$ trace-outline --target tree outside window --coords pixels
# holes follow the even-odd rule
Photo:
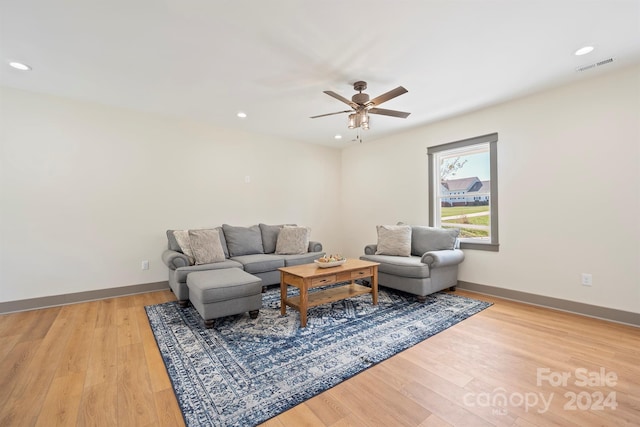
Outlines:
[[[429,176],[430,214],[429,222],[431,226],[446,228],[459,228],[461,248],[497,251],[498,247],[497,142],[499,136],[495,133],[427,148],[428,152],[430,172]]]

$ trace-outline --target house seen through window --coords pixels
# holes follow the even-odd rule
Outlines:
[[[494,133],[428,148],[429,168],[430,218],[429,222],[431,226],[447,228],[459,228],[461,248],[498,251],[498,239],[497,148],[498,134]]]

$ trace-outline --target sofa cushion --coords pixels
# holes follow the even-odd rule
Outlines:
[[[243,255],[258,254],[264,254],[264,249],[262,243],[262,238],[260,229],[258,225],[256,225],[249,227],[240,227],[223,224],[222,226],[229,253],[230,257],[234,257]]]
[[[313,262],[317,259],[324,255],[324,252],[308,252],[304,254],[282,255],[281,256],[284,260],[286,267],[291,266],[314,263]]]
[[[259,226],[261,233],[262,239],[263,249],[265,253],[272,253],[275,251],[277,239],[279,233],[283,225],[269,225],[261,223],[260,222]]]
[[[216,229],[201,229],[199,230],[188,230],[188,236],[192,253],[196,264],[198,265],[224,261],[225,257],[220,238],[220,232]]]
[[[306,227],[302,227],[285,226],[281,230],[278,236],[277,240],[275,253],[280,255],[303,254],[308,252],[310,230]]]
[[[283,257],[272,254],[251,254],[249,255],[245,255],[233,257],[233,260],[239,262],[243,267],[246,272],[251,274],[268,272],[271,271],[275,271],[279,268],[285,266]]]
[[[378,225],[377,230],[378,238],[376,255],[383,255],[402,256],[406,257],[411,255],[411,227],[407,225]]]
[[[438,228],[423,226],[411,226],[412,231],[411,242],[411,254],[417,256],[421,256],[425,253],[431,251],[450,249],[454,250],[459,233],[459,229],[455,228]]]
[[[380,263],[378,267],[378,272],[403,277],[417,278],[421,279],[430,277],[430,273],[429,266],[421,262],[421,258],[414,256],[403,257],[384,255],[362,255],[359,259]]]

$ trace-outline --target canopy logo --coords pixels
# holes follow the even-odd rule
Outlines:
[[[536,369],[536,383],[537,387],[549,386],[556,388],[578,387],[589,389],[581,391],[567,391],[562,395],[564,400],[563,410],[582,410],[599,411],[608,409],[615,410],[617,406],[616,392],[608,390],[598,390],[597,388],[611,389],[617,385],[618,377],[616,373],[602,368],[596,371],[591,371],[585,368],[578,368],[572,371],[554,371],[545,367]],[[470,407],[481,407],[492,408],[492,412],[497,415],[507,415],[509,407],[523,407],[526,412],[533,410],[541,414],[547,412],[556,396],[554,392],[547,393],[530,391],[524,392],[516,391],[509,393],[503,387],[497,387],[492,392],[466,393],[463,397],[464,404]]]

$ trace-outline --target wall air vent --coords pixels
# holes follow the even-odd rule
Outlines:
[[[576,68],[576,71],[579,72],[587,71],[587,70],[605,65],[610,63],[613,62],[613,58],[609,58],[595,63],[590,64]]]

